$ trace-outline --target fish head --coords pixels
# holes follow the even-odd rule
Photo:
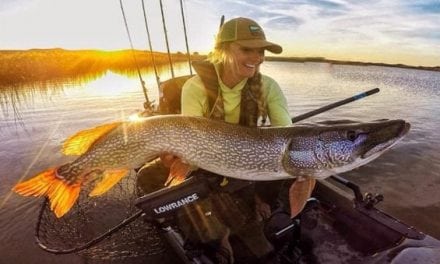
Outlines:
[[[291,176],[305,176],[317,178],[325,178],[333,174],[345,172],[363,165],[373,160],[378,157],[394,145],[408,133],[410,124],[402,120],[379,120],[361,123],[352,121],[343,120],[341,121],[332,121],[322,122],[316,125],[302,126],[292,134],[283,157],[283,167]]]

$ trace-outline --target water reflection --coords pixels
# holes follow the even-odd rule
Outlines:
[[[108,100],[112,101],[120,97],[132,97],[138,99],[137,104],[141,104],[145,99],[141,97],[142,86],[138,74],[137,69],[131,68],[116,71],[108,70],[86,74],[82,74],[62,79],[52,79],[43,81],[31,82],[24,82],[12,83],[7,86],[0,86],[0,103],[1,111],[0,116],[5,122],[12,119],[19,122],[23,121],[23,113],[62,104],[67,105],[77,104],[77,107],[89,101],[100,101],[104,102]],[[145,81],[149,97],[154,99],[158,97],[158,92],[156,78],[152,67],[145,67],[140,69],[141,78]],[[157,67],[159,75],[162,81],[170,78],[170,71],[168,65],[161,65]],[[185,63],[176,63],[174,66],[176,74],[183,75],[189,74],[187,67]]]
[[[440,102],[440,73],[396,68],[335,65],[320,63],[293,63],[265,62],[261,70],[278,81],[287,98],[290,114],[295,116],[375,87],[381,88],[380,93],[320,115],[309,120],[314,121],[326,119],[354,119],[366,121],[383,118],[403,118],[413,124],[409,135],[393,149],[372,163],[344,175],[360,185],[363,190],[385,194],[384,208],[394,216],[436,237],[440,237],[440,223],[434,220],[439,218],[440,206],[439,179],[440,163],[438,152],[440,145],[439,130]],[[0,121],[0,133],[2,144],[0,151],[0,169],[1,173],[0,200],[3,204],[0,208],[0,238],[9,243],[0,248],[0,255],[24,263],[32,262],[32,258],[44,254],[34,244],[31,238],[39,201],[10,194],[10,188],[21,178],[30,176],[44,169],[70,160],[60,154],[60,146],[65,138],[79,130],[122,119],[137,111],[141,111],[144,99],[141,86],[136,71],[119,71],[107,70],[91,77],[78,76],[65,82],[57,81],[10,85],[5,89],[0,89],[0,97],[3,115]],[[151,69],[141,69],[151,100],[158,100],[156,79]],[[175,70],[177,76],[188,74],[187,63],[176,65]],[[162,81],[170,78],[170,69],[166,66],[159,69]],[[47,258],[54,263],[66,262],[51,256]],[[23,123],[22,127],[17,127],[15,120],[17,116]],[[18,248],[31,252],[28,256],[21,254]],[[418,214],[424,217],[413,217]]]
[[[168,56],[163,53],[153,53],[141,51],[102,51],[92,50],[72,51],[60,49],[54,49],[46,50],[35,49],[26,51],[0,51],[0,105],[3,119],[10,115],[19,120],[21,116],[21,109],[39,101],[59,97],[68,89],[72,87],[83,89],[90,83],[98,79],[103,80],[101,84],[95,84],[86,91],[91,92],[97,97],[96,87],[106,86],[107,90],[102,92],[109,94],[122,94],[116,89],[123,89],[118,85],[122,84],[115,76],[119,75],[130,76],[137,73],[139,67],[143,74],[151,75],[147,79],[151,77],[152,67],[152,56],[154,56],[160,74],[164,73],[168,64]],[[174,63],[178,63],[187,59],[186,55],[178,53],[171,56]],[[117,83],[110,83],[112,78]],[[200,55],[193,58],[199,59]]]

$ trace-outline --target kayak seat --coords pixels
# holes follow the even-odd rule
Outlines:
[[[159,110],[160,114],[181,114],[181,91],[184,84],[187,80],[194,75],[186,75],[167,80],[161,83],[159,89],[160,93],[159,98]]]

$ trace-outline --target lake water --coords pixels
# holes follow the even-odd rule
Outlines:
[[[333,65],[325,63],[307,63],[265,62],[261,71],[278,81],[288,99],[289,111],[294,116],[376,87],[381,88],[379,93],[322,114],[307,120],[314,121],[333,119],[354,119],[364,121],[387,118],[392,119],[398,118],[407,120],[412,126],[409,134],[391,150],[370,164],[342,175],[361,186],[362,191],[384,194],[385,200],[378,206],[388,213],[430,235],[440,239],[440,155],[440,135],[440,72],[372,66]],[[34,244],[34,228],[41,199],[22,197],[10,192],[11,188],[19,181],[51,166],[64,163],[69,159],[62,156],[59,150],[64,139],[79,130],[95,126],[102,123],[123,119],[131,114],[141,111],[144,100],[139,80],[136,75],[128,76],[109,72],[99,77],[62,82],[12,87],[0,90],[0,99],[2,110],[0,114],[0,183],[0,263],[81,263],[81,259],[74,255],[57,256],[46,253]],[[143,73],[151,98],[157,100],[158,95],[154,76],[150,73]],[[188,74],[188,69],[183,64],[175,70],[177,75]],[[161,80],[169,78],[168,71],[162,71]]]

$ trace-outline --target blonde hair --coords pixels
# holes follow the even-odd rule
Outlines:
[[[231,56],[229,52],[229,49],[231,42],[225,42],[223,43],[217,44],[212,51],[208,54],[207,58],[207,62],[208,61],[214,64],[224,64],[226,61],[231,59]]]

